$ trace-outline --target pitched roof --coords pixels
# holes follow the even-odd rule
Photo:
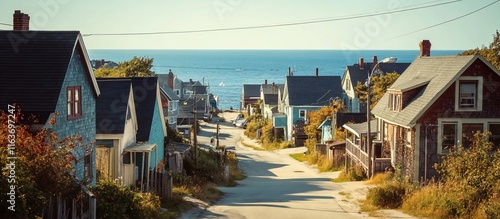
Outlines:
[[[338,97],[341,97],[342,92],[341,85],[341,80],[340,76],[286,76],[286,85],[288,90],[289,100],[289,105],[294,106],[321,106],[328,105],[330,101]]]
[[[50,114],[54,112],[55,110],[62,84],[64,80],[72,57],[76,51],[79,52],[83,60],[90,83],[94,88],[95,95],[99,96],[99,89],[93,73],[83,41],[79,31],[0,31],[0,104],[4,106],[11,104],[16,103],[22,108],[24,113],[28,114],[33,113],[39,115],[40,122],[45,122]]]
[[[126,120],[129,96],[131,88],[131,79],[114,79],[112,80],[97,80],[99,86],[101,91],[101,94],[96,102],[96,134],[123,134]]]
[[[134,77],[129,79],[131,79],[134,92],[134,99],[138,124],[137,141],[149,141],[150,132],[151,130],[156,101],[157,101],[157,91],[158,77]]]
[[[284,85],[285,84],[276,84],[272,83],[274,84],[262,84],[261,87],[263,93],[266,94],[278,94],[279,89],[280,90],[283,91]]]
[[[390,89],[403,91],[412,88],[422,87],[416,95],[400,112],[394,112],[388,109],[389,93],[384,94],[372,111],[374,115],[388,121],[407,127],[414,125],[418,119],[448,87],[452,85],[457,78],[476,60],[479,59],[488,65],[488,66],[499,74],[497,70],[482,57],[478,55],[472,55],[468,56],[443,56],[417,57],[404,73],[394,82]]]
[[[357,82],[365,83],[368,77],[368,74],[371,72],[373,63],[365,63],[364,65],[364,69],[362,70],[360,69],[359,64],[355,64],[350,66],[347,66],[347,70],[346,73],[348,73],[350,77],[351,81],[351,85],[352,87],[356,87],[357,86]],[[399,74],[402,74],[408,67],[411,63],[380,63],[379,68],[382,72],[387,73],[391,73],[395,72]]]
[[[368,130],[368,126],[367,122],[362,122],[364,123],[350,124],[344,124],[343,127],[347,129],[358,136],[358,137],[363,134],[366,134]],[[377,120],[371,120],[370,123],[370,132],[373,134],[377,133]]]
[[[243,84],[242,93],[243,91],[244,97],[260,97],[260,91],[261,85],[259,84]]]
[[[170,100],[180,100],[180,97],[176,94],[175,94],[171,88],[167,86],[168,87],[160,87],[160,91],[164,93]]]
[[[264,94],[264,99],[266,104],[273,105],[277,105],[278,103],[278,94]]]

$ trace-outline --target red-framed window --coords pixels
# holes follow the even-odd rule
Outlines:
[[[81,90],[81,86],[71,86],[67,87],[67,107],[68,119],[71,120],[77,119],[82,117],[82,101]]]

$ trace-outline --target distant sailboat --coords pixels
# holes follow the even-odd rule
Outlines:
[[[224,82],[220,82],[219,85],[220,86],[225,86]]]

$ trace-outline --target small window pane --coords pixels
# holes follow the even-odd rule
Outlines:
[[[74,97],[75,101],[79,101],[80,100],[79,96],[80,97],[79,93],[79,89],[75,89],[75,99]]]
[[[493,143],[493,149],[496,150],[500,148],[500,123],[496,123],[492,124],[489,124],[489,128],[488,128],[491,133],[490,138],[490,142]]]
[[[68,89],[67,97],[67,101],[70,102],[72,101],[72,89]]]
[[[442,144],[442,148],[443,150],[447,150],[449,149],[456,144],[456,140],[457,124],[443,124],[443,129]]]

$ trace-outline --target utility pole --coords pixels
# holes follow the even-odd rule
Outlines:
[[[194,124],[193,122],[194,129],[193,134],[194,132],[193,144],[195,156],[195,168],[197,171],[198,167],[198,157],[197,140],[197,103],[197,99],[196,92],[194,92],[194,102],[193,106],[194,120]]]
[[[216,149],[220,148],[219,147],[219,128],[220,130],[219,126],[220,126],[218,121],[216,128],[217,128],[216,135]]]

